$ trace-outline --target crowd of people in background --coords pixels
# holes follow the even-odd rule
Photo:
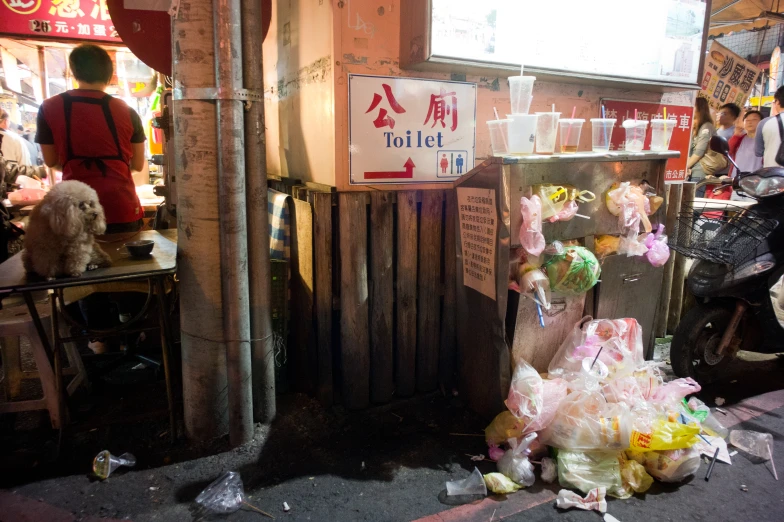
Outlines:
[[[695,103],[694,121],[687,165],[688,180],[699,183],[709,176],[717,178],[728,176],[733,179],[738,173],[732,165],[706,173],[705,169],[713,163],[705,161],[710,154],[710,139],[714,136],[720,136],[728,142],[730,155],[742,173],[753,172],[762,168],[782,166],[776,160],[784,133],[784,123],[781,115],[784,111],[784,87],[780,87],[775,93],[770,116],[765,118],[759,110],[747,109],[741,118],[742,109],[732,102],[719,107],[714,120],[711,114],[709,103],[706,99],[698,97]],[[747,200],[751,199],[737,193],[728,186],[704,184],[696,189],[696,196],[718,199]]]
[[[30,133],[26,132],[22,125],[12,122],[7,111],[0,109],[0,153],[6,161],[13,161],[20,165],[26,165],[36,166],[42,164],[42,160],[39,147],[34,141],[34,136]]]

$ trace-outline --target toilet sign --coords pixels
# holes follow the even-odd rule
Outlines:
[[[351,184],[398,184],[451,182],[473,168],[475,156],[476,103],[476,87],[474,83],[360,75],[350,74],[349,79],[349,156]]]

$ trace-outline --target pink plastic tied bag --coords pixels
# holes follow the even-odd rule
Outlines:
[[[530,199],[525,197],[521,197],[521,205],[522,225],[520,231],[520,242],[524,249],[530,254],[534,256],[539,256],[545,248],[545,240],[542,231],[542,207],[540,197],[534,194]]]
[[[580,376],[583,359],[589,358],[592,362],[594,358],[605,364],[610,372],[610,377],[618,377],[622,374],[631,374],[633,370],[644,362],[641,325],[633,318],[621,319],[600,319],[596,320],[586,317],[575,326],[571,334],[563,343],[547,369],[551,377],[561,377],[571,382]]]
[[[648,250],[646,254],[645,254],[648,261],[655,267],[661,267],[666,263],[670,255],[670,250],[667,243],[667,236],[663,235],[664,229],[664,225],[659,225],[655,234],[648,234],[645,240],[645,245]]]
[[[684,398],[692,394],[697,393],[701,390],[701,386],[692,378],[680,378],[669,382],[655,389],[651,395],[650,400],[655,403],[677,404]]]
[[[568,221],[572,219],[577,213],[579,207],[576,201],[572,200],[565,203],[561,211],[556,213],[547,220],[552,223],[559,221]]]
[[[619,226],[621,237],[618,253],[631,257],[646,254],[647,248],[638,239],[640,223],[646,232],[651,233],[652,227],[646,212],[650,209],[650,203],[640,186],[633,186],[628,182],[622,182],[619,187],[609,192],[608,196],[620,210],[619,217]]]
[[[507,399],[505,403],[507,407],[514,416],[521,420],[525,427],[539,416],[543,408],[544,399],[543,382],[538,372],[523,359],[518,359],[512,379]]]

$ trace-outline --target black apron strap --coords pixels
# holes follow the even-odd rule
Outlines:
[[[108,167],[103,160],[118,160],[126,163],[123,157],[116,125],[112,115],[110,105],[112,96],[107,94],[100,99],[80,96],[76,97],[66,93],[61,94],[64,101],[64,110],[66,134],[66,158],[63,167],[69,162],[75,160],[82,160],[82,164],[89,169],[93,166],[97,167],[101,174],[105,177],[107,173]],[[100,105],[108,128],[112,136],[116,149],[116,155],[100,156],[78,156],[73,153],[71,141],[71,123],[72,107],[74,102]]]

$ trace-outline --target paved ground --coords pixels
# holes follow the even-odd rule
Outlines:
[[[268,428],[258,430],[256,442],[232,452],[160,466],[153,454],[140,460],[137,469],[118,473],[102,483],[88,478],[89,461],[62,477],[32,481],[26,476],[2,478],[10,488],[0,492],[0,521],[127,519],[138,521],[193,521],[192,501],[200,490],[225,470],[241,471],[251,502],[281,520],[392,521],[423,520],[437,522],[478,520],[543,521],[599,521],[596,512],[558,511],[553,506],[558,487],[544,487],[539,480],[534,487],[506,497],[492,497],[463,507],[444,504],[444,482],[467,476],[474,465],[467,455],[484,451],[483,437],[450,434],[481,434],[485,423],[464,410],[459,399],[436,395],[349,416],[339,411],[326,411],[302,396],[289,396],[280,409],[289,412]],[[645,495],[626,500],[610,500],[608,511],[621,521],[755,520],[776,521],[784,520],[784,481],[776,483],[765,463],[755,463],[740,454],[734,457],[732,466],[717,464],[710,482],[704,482],[705,464],[691,482],[667,487],[658,483]],[[725,379],[700,395],[710,405],[717,395],[727,399],[725,425],[772,433],[782,473],[784,469],[784,363],[770,358],[739,363]],[[247,510],[228,516],[227,521],[257,521],[264,517]],[[493,463],[479,463],[483,473],[494,469]],[[134,447],[108,447],[116,454]],[[292,507],[288,514],[281,509],[284,500]],[[97,446],[105,440],[95,442],[94,453],[105,448]],[[173,449],[174,461],[182,457]]]

